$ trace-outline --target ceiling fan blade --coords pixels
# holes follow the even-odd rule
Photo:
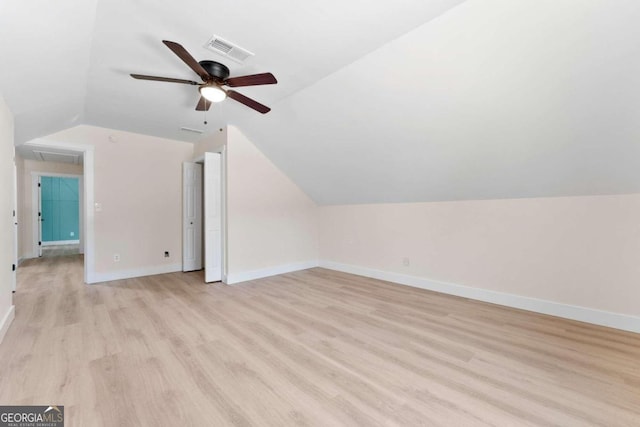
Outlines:
[[[276,84],[277,82],[276,78],[270,73],[264,73],[258,74],[229,78],[223,83],[231,87],[237,87],[259,85]]]
[[[183,46],[175,42],[164,40],[163,39],[163,43],[171,50],[184,62],[197,74],[205,81],[211,80],[212,77],[208,73],[188,52]]]
[[[272,109],[260,103],[237,92],[232,90],[227,90],[227,96],[263,114],[267,113]]]
[[[130,76],[136,79],[168,82],[187,84],[194,85],[200,85],[196,81],[172,78],[152,76],[136,74],[130,74]]]
[[[212,102],[207,100],[203,97],[201,96],[197,105],[196,108],[197,111],[208,111],[211,106]]]

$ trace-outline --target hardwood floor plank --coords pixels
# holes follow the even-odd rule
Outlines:
[[[177,273],[124,280],[88,286],[83,284],[81,255],[25,261],[18,270],[18,289],[15,295],[16,317],[0,348],[0,404],[63,404],[69,426],[206,425],[263,426],[401,426],[414,425],[511,426],[515,425],[602,426],[638,425],[640,410],[640,335],[407,287],[318,268],[229,286],[203,284],[203,272]]]

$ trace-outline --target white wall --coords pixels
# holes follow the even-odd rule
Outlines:
[[[37,206],[33,206],[32,194],[33,190],[32,179],[33,181],[32,172],[62,174],[83,175],[83,166],[71,164],[39,161],[23,159],[18,155],[16,156],[18,171],[18,201],[19,223],[18,231],[19,233],[18,248],[19,258],[24,259],[36,256],[36,248],[34,248],[33,227],[33,220],[34,210],[37,210]]]
[[[318,206],[236,128],[230,126],[226,132],[227,178],[228,284],[315,266],[320,258],[322,266],[488,301],[640,332],[640,286],[640,194],[623,195],[364,205]],[[197,152],[220,146],[214,139],[224,139],[224,133],[196,148],[191,144],[83,125],[52,136],[51,139],[95,146],[95,200],[103,206],[95,215],[96,273],[102,280],[181,270],[181,165]],[[116,252],[122,257],[118,264],[112,260]],[[172,252],[169,260],[162,257],[165,250]]]
[[[195,145],[181,142],[91,126],[78,126],[37,141],[93,145],[95,161],[95,203],[101,205],[101,212],[95,212],[94,222],[95,244],[95,281],[101,281],[181,270],[182,252],[182,162],[189,161],[207,151],[217,151],[227,142],[228,247],[227,266],[227,282],[232,283],[315,266],[318,258],[317,223],[317,206],[258,150],[240,131],[232,127],[212,135]],[[113,261],[114,253],[120,255],[120,262]],[[164,258],[164,250],[171,252],[171,258]],[[25,162],[23,176],[31,166]]]
[[[245,132],[260,149],[320,205],[494,199],[640,193],[638,95],[640,91],[640,57],[636,41],[640,38],[640,3],[636,0],[467,0],[451,10],[365,55],[277,103],[266,120],[246,120]]]
[[[221,148],[227,143],[228,135],[227,136],[228,131],[226,126],[223,128],[221,128],[217,131],[211,134],[206,136],[201,140],[194,144],[194,154],[193,152],[194,160],[204,155],[205,152],[219,152]]]
[[[640,332],[640,237],[640,194],[627,195],[395,204],[329,206],[320,208],[320,256],[324,266],[491,301],[542,311],[549,309],[551,313]],[[403,258],[408,258],[410,266],[403,265]],[[545,304],[530,298],[559,304]]]
[[[3,98],[0,94],[0,342],[1,342],[14,316],[14,308],[12,298],[12,286],[13,274],[10,267],[14,261],[13,237],[14,229],[12,213],[14,206],[14,174],[13,117]]]
[[[78,126],[47,137],[51,141],[93,145],[95,149],[95,203],[101,204],[101,211],[95,213],[94,223],[95,241],[95,280],[100,281],[181,270],[182,238],[182,162],[192,159],[193,145],[189,143],[91,126]],[[120,262],[114,262],[114,254],[120,255]],[[164,258],[164,251],[170,251],[170,258]]]
[[[318,251],[317,228],[317,207],[313,201],[266,157],[236,128],[231,125],[228,129],[227,156],[227,185],[228,267],[227,282],[232,283],[315,266],[317,262]]]

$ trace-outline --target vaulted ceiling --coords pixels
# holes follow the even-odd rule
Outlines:
[[[214,106],[207,116],[208,126],[204,126],[205,114],[194,111],[199,97],[196,88],[184,85],[133,80],[128,74],[135,73],[199,80],[197,76],[162,43],[163,39],[179,42],[198,60],[211,59],[226,63],[233,76],[270,71],[278,77],[279,84],[275,86],[242,88],[237,90],[270,106],[332,73],[385,43],[438,16],[463,0],[340,1],[336,0],[309,1],[275,0],[264,2],[253,0],[218,0],[205,2],[197,0],[166,1],[148,0],[3,0],[0,4],[0,52],[3,64],[0,68],[0,88],[15,116],[18,143],[80,123],[89,124],[182,140],[194,140],[200,137],[180,130],[183,126],[208,131],[227,123],[238,123],[258,113],[231,101]],[[242,65],[217,55],[203,47],[214,33],[253,52],[255,56]]]
[[[640,191],[640,65],[640,3],[635,0],[448,0],[355,1],[229,0],[213,1],[85,0],[31,1],[7,0],[0,3],[0,89],[15,115],[17,143],[83,123],[189,141],[201,137],[179,130],[182,126],[210,131],[229,123],[240,127],[260,149],[320,204],[448,200],[627,193]],[[274,109],[264,116],[229,100],[214,106],[207,116],[193,110],[199,96],[192,86],[132,80],[129,72],[192,79],[196,76],[160,42],[164,39],[179,41],[198,59],[216,59],[230,66],[232,76],[270,71],[278,77],[279,85],[238,89]],[[243,65],[225,59],[202,47],[214,33],[257,54]]]

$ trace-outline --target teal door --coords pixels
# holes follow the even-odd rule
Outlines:
[[[54,177],[46,177],[42,176],[41,181],[42,242],[49,242],[79,240],[79,187],[78,178]]]

